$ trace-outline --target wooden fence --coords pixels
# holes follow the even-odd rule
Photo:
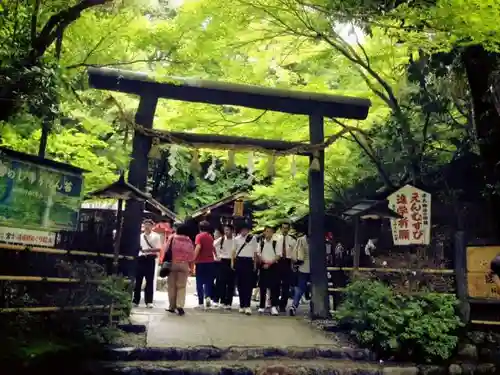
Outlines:
[[[467,305],[466,320],[472,324],[496,326],[500,326],[500,309],[491,307],[500,305],[500,295],[488,277],[489,263],[494,256],[500,252],[500,246],[490,245],[488,246],[468,246],[461,251],[456,247],[454,269],[448,268],[395,268],[375,266],[371,267],[353,267],[351,257],[336,257],[327,268],[331,305],[333,312],[342,300],[342,294],[355,272],[366,278],[379,280],[396,288],[402,293],[409,294],[419,294],[419,289],[423,289],[438,293],[456,295],[460,302]]]
[[[119,313],[118,308],[113,302],[112,298],[104,298],[103,293],[99,293],[100,286],[107,281],[106,276],[111,275],[113,268],[113,240],[112,231],[105,229],[97,223],[84,223],[77,232],[66,231],[57,233],[55,247],[34,247],[4,243],[0,243],[0,314],[20,312],[91,311],[102,314],[114,314]],[[119,256],[120,266],[125,262],[134,261],[134,257]]]

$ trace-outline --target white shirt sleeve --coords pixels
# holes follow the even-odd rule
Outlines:
[[[283,252],[282,250],[283,248],[283,235],[277,235],[276,238],[276,256],[277,256],[281,257]]]
[[[217,247],[219,246],[220,248],[220,243],[222,239],[222,237],[218,237],[220,238],[215,239],[213,243],[214,247],[218,248]]]
[[[162,247],[162,238],[160,234],[156,233],[154,233],[153,240],[154,238],[153,244],[154,248],[159,249]]]
[[[249,244],[248,244],[252,249],[252,253],[256,255],[260,252],[259,245],[255,236],[253,236]]]

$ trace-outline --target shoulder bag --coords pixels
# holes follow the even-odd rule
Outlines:
[[[172,248],[174,240],[173,234],[172,238],[166,251],[164,259],[160,269],[159,276],[163,278],[168,277],[171,271],[172,263]]]

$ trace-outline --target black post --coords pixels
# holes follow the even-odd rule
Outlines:
[[[123,199],[118,199],[117,209],[116,228],[116,232],[114,240],[114,247],[113,270],[113,275],[117,275],[119,272],[119,263],[120,247],[122,235],[123,215]]]
[[[121,243],[121,254],[128,256],[137,256],[140,245],[140,230],[144,207],[144,202],[137,201],[132,199],[127,201],[124,215],[123,228],[123,235]],[[148,175],[148,156],[151,146],[151,138],[135,130],[133,142],[132,157],[129,168],[128,181],[140,190],[145,191]],[[137,124],[150,129],[153,127],[153,123],[158,97],[145,95],[141,97],[135,120]],[[123,269],[126,276],[132,277],[134,272],[134,262],[126,261]]]
[[[319,156],[320,171],[309,170],[309,204],[310,208],[309,217],[310,257],[311,279],[312,288],[311,311],[312,318],[329,318],[329,307],[328,284],[326,261],[325,230],[325,210],[324,187],[324,151],[320,151]],[[319,114],[311,114],[309,118],[310,140],[311,144],[320,144],[324,142],[324,125],[323,116]]]
[[[468,323],[470,318],[470,305],[468,300],[467,275],[467,245],[464,231],[456,231],[454,238],[454,263],[456,286],[456,293],[459,300],[459,315],[463,323]]]
[[[360,230],[360,217],[356,215],[356,216],[353,217],[354,223],[354,244],[353,265],[354,270],[353,275],[357,273],[360,266],[361,245]]]

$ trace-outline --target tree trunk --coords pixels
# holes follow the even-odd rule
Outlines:
[[[474,122],[479,145],[480,154],[483,160],[483,165],[485,177],[485,182],[489,195],[491,201],[490,214],[496,234],[500,233],[500,220],[496,217],[500,211],[500,115],[496,109],[493,95],[491,91],[493,79],[493,75],[499,67],[500,55],[488,52],[480,45],[467,47],[461,56],[466,70],[470,88],[474,113]]]

